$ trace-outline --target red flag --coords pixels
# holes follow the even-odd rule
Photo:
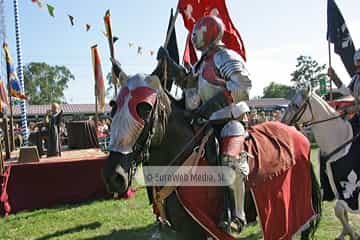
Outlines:
[[[184,23],[189,32],[192,32],[193,26],[197,20],[204,16],[211,15],[217,16],[222,19],[225,27],[225,32],[222,41],[226,47],[235,51],[239,53],[246,62],[246,54],[244,44],[241,37],[239,33],[235,27],[230,17],[224,0],[179,0],[178,8],[183,17]]]
[[[183,60],[183,65],[188,69],[190,69],[192,65],[196,63],[198,60],[198,58],[196,54],[196,51],[191,41],[191,34],[189,33],[187,37],[186,43],[184,51]]]
[[[8,101],[7,95],[4,85],[3,81],[0,78],[0,100],[7,105],[9,104]]]
[[[95,96],[97,97],[99,105],[101,111],[104,111],[105,103],[105,86],[104,79],[102,71],[100,55],[98,49],[97,45],[91,47],[93,65],[95,82]]]

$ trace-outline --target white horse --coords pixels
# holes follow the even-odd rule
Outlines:
[[[342,232],[336,239],[341,240],[345,239],[345,235],[349,235],[351,240],[360,239],[359,235],[355,232],[349,223],[348,218],[348,212],[360,214],[359,206],[354,209],[350,207],[346,200],[355,192],[360,190],[360,176],[358,166],[356,171],[350,169],[350,174],[346,175],[342,181],[336,183],[334,177],[333,164],[344,164],[340,161],[346,161],[346,156],[356,148],[352,148],[352,144],[354,140],[352,127],[349,121],[343,119],[341,115],[337,112],[324,100],[309,88],[298,91],[292,100],[282,119],[282,122],[291,125],[306,125],[311,126],[315,139],[320,148],[321,155],[329,157],[326,163],[326,173],[328,177],[331,188],[334,193],[337,200],[334,209],[336,217],[341,221],[343,228]],[[357,206],[360,202],[360,196],[357,200]],[[339,192],[339,186],[343,188]]]

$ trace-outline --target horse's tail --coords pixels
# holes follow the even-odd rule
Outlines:
[[[315,219],[311,222],[309,228],[302,232],[301,236],[301,240],[314,239],[314,235],[317,229],[321,219],[322,213],[322,206],[320,186],[317,180],[314,170],[313,166],[310,162],[311,168],[312,189],[312,202],[314,210],[317,215]]]

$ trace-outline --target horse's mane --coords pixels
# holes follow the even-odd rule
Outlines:
[[[335,116],[339,115],[339,113],[323,99],[314,91],[311,92],[311,97],[316,100],[323,109],[328,115]]]

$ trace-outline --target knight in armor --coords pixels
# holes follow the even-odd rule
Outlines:
[[[192,34],[192,41],[196,49],[202,52],[201,58],[193,67],[191,71],[187,72],[184,67],[178,65],[170,58],[168,53],[165,48],[160,48],[158,54],[158,60],[167,60],[169,77],[176,75],[178,79],[183,79],[181,83],[177,82],[185,92],[185,101],[187,109],[192,110],[194,114],[204,119],[222,122],[218,136],[220,143],[220,163],[225,166],[229,166],[235,170],[236,174],[235,180],[225,191],[228,197],[228,201],[231,214],[230,223],[225,217],[220,223],[220,227],[238,232],[240,232],[246,223],[244,208],[245,190],[244,181],[249,173],[249,168],[247,160],[247,156],[243,150],[243,145],[246,135],[245,128],[240,120],[250,111],[247,105],[244,101],[248,99],[251,82],[249,75],[242,58],[239,54],[226,48],[221,42],[224,32],[224,26],[222,21],[218,18],[214,16],[207,16],[198,20],[194,26]]]
[[[355,115],[350,121],[353,127],[354,132],[358,132],[358,131],[360,127],[360,118],[359,114],[360,106],[360,49],[358,49],[355,53],[353,59],[354,57],[354,63],[356,70],[356,72],[353,76],[349,85],[347,86],[346,87],[337,75],[333,68],[330,67],[328,70],[328,75],[333,82],[334,80],[334,82],[339,89],[343,95],[351,95],[354,97],[355,101],[355,105],[351,108],[346,111],[349,112],[356,113]]]

